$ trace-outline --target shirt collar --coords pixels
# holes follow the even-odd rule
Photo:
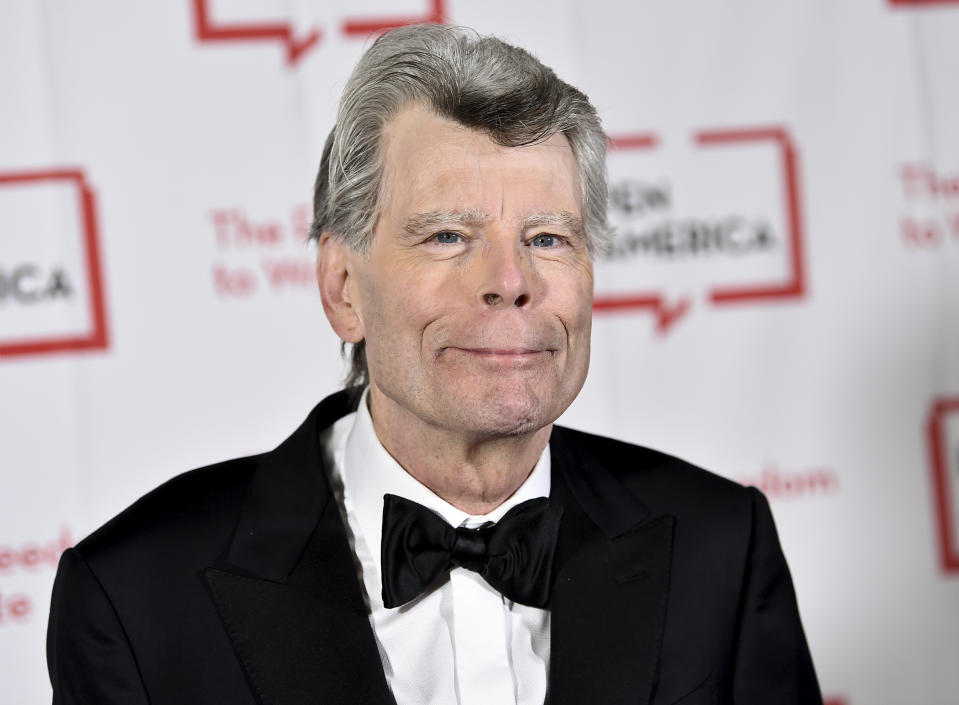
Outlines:
[[[513,507],[526,500],[549,496],[551,486],[549,444],[545,448],[533,470],[521,486],[502,504],[487,514],[479,516],[470,515],[448,503],[404,470],[382,445],[377,436],[367,404],[369,389],[367,388],[360,401],[352,428],[346,440],[343,467],[344,498],[347,505],[352,507],[369,550],[378,558],[380,551],[384,494],[393,494],[418,503],[434,511],[452,526],[478,527],[488,522],[496,522]]]

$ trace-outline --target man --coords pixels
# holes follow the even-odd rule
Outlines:
[[[352,346],[354,387],[324,400],[289,439],[272,452],[195,471],[167,482],[64,555],[53,592],[48,651],[55,703],[544,703],[729,703],[753,705],[821,703],[787,568],[763,496],[657,452],[552,426],[581,389],[588,367],[592,293],[591,253],[605,235],[604,135],[588,99],[518,48],[446,27],[421,26],[394,30],[375,42],[351,76],[317,176],[314,233],[319,245],[318,278],[324,309],[336,333]]]

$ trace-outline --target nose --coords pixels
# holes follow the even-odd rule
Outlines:
[[[508,242],[489,243],[482,255],[480,286],[478,292],[482,303],[487,307],[526,306],[531,301],[532,287],[534,276],[524,247],[517,242]]]

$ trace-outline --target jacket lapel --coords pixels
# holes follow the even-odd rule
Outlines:
[[[263,705],[290,705],[353,702],[387,705],[392,702],[362,597],[343,523],[327,482],[319,445],[319,431],[355,408],[355,400],[342,393],[326,399],[288,440],[260,461],[234,535],[222,559],[203,573],[213,600],[250,685]]]
[[[345,392],[326,398],[284,444],[261,459],[232,539],[221,560],[203,573],[213,600],[251,687],[263,705],[290,705],[351,702],[379,705],[394,703],[382,669],[339,511],[328,484],[319,445],[319,432],[356,407],[356,396]],[[565,508],[556,553],[552,599],[552,639],[548,695],[550,705],[648,703],[656,674],[668,592],[673,520],[670,516],[655,517],[597,460],[591,457],[569,432],[556,426],[551,439],[553,501]]]
[[[565,509],[558,541],[551,604],[551,650],[548,698],[550,705],[569,705],[599,701],[605,705],[648,704],[656,676],[667,601],[672,545],[673,516],[651,517],[646,507],[599,462],[588,456],[567,430],[556,427],[551,438],[552,478],[551,499]]]

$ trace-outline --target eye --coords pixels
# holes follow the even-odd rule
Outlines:
[[[443,231],[433,235],[430,240],[442,245],[448,245],[459,244],[464,239],[459,233],[448,231]]]
[[[538,235],[531,239],[529,244],[534,247],[549,248],[559,244],[561,239],[559,236],[546,233]]]

